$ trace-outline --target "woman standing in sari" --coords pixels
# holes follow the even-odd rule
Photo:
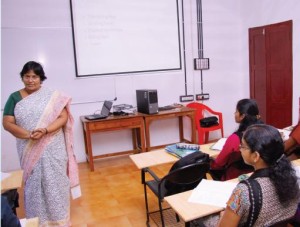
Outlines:
[[[46,77],[42,66],[36,62],[30,61],[25,64],[20,74],[24,84],[24,88],[11,94],[4,108],[3,125],[6,130],[16,137],[17,143],[17,149],[20,160],[21,167],[24,172],[24,194],[26,218],[39,217],[40,226],[70,226],[70,188],[79,187],[78,170],[73,151],[73,133],[72,135],[73,120],[70,110],[70,98],[58,92],[41,86]]]

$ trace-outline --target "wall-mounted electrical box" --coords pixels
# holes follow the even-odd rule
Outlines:
[[[209,94],[208,93],[205,93],[201,94],[197,94],[196,96],[196,100],[200,101],[201,100],[208,100],[209,98]]]
[[[200,70],[209,69],[209,58],[195,58],[194,61],[194,69],[196,70]]]
[[[194,96],[192,95],[183,95],[185,96],[180,96],[180,102],[189,102],[194,101]]]

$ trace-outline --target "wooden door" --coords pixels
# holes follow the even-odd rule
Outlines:
[[[263,121],[278,128],[283,128],[292,124],[292,90],[293,86],[292,81],[292,21],[285,22],[259,27],[249,29],[249,50],[250,72],[250,97],[256,100],[259,106],[261,116]]]

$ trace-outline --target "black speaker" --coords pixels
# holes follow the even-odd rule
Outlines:
[[[148,114],[154,114],[158,113],[158,103],[157,90],[136,90],[137,106],[137,108],[138,112]]]

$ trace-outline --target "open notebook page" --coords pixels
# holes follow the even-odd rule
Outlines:
[[[226,207],[226,203],[231,195],[231,194],[233,190],[236,186],[238,182],[226,182],[210,180],[203,179],[195,189],[193,190],[188,202],[206,204],[225,208]]]

